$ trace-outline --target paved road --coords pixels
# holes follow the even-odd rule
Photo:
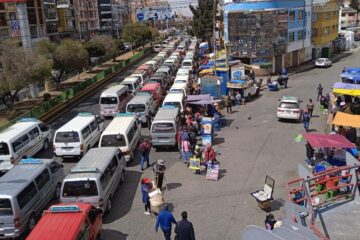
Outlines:
[[[166,175],[167,190],[165,194],[165,199],[172,207],[175,218],[179,220],[181,211],[188,211],[189,219],[194,225],[197,239],[203,240],[240,239],[240,235],[245,226],[251,224],[262,226],[266,213],[259,209],[249,193],[260,188],[264,185],[264,179],[267,174],[276,179],[274,197],[273,210],[276,217],[285,216],[282,207],[286,198],[285,185],[286,181],[297,176],[296,165],[304,161],[305,151],[303,144],[296,144],[293,139],[299,133],[303,132],[302,124],[291,122],[278,122],[275,116],[279,98],[285,95],[297,96],[303,99],[305,105],[308,98],[315,98],[317,83],[322,83],[325,91],[329,91],[344,66],[353,66],[360,61],[360,55],[356,54],[343,59],[332,67],[327,69],[316,69],[291,76],[288,88],[275,93],[264,90],[259,98],[244,106],[234,108],[234,113],[228,116],[228,126],[217,132],[214,143],[216,150],[221,152],[219,159],[221,163],[220,180],[216,182],[205,180],[205,176],[194,175],[180,160],[178,152],[160,151],[152,151],[150,157],[152,163],[160,158],[165,160],[168,169]],[[161,233],[154,231],[155,218],[151,216],[145,216],[139,186],[139,181],[142,176],[152,177],[152,169],[147,169],[144,173],[140,173],[139,160],[135,160],[128,168],[125,184],[119,188],[114,198],[112,211],[104,217],[103,234],[103,239],[110,240],[143,240],[162,239]],[[84,111],[98,113],[97,103],[100,93],[96,94],[80,104],[66,114],[52,125],[56,129],[78,113]],[[319,115],[319,109],[318,104],[315,109],[315,116],[312,121],[310,127],[313,131],[324,131],[325,116]],[[75,163],[65,163],[66,167],[70,167]],[[143,129],[143,136],[148,134],[147,130]],[[38,156],[49,156],[49,152]],[[131,68],[126,74],[131,72]]]

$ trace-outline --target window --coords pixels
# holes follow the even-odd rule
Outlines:
[[[354,17],[355,15],[355,13],[349,13],[348,16]]]
[[[21,191],[17,197],[18,204],[21,210],[27,203],[28,203],[36,196],[37,192],[35,185],[32,181],[25,189]]]
[[[316,37],[317,35],[318,30],[316,28],[312,28],[312,37]]]
[[[49,164],[49,168],[51,172],[51,173],[55,173],[61,169],[62,168],[60,164],[55,161],[54,161]]]
[[[18,152],[21,149],[25,146],[30,142],[29,136],[26,134],[24,135],[13,142],[12,145],[14,153]]]
[[[90,127],[88,126],[86,126],[82,131],[83,138],[86,139],[91,133]]]
[[[7,155],[11,154],[9,153],[9,149],[8,144],[4,142],[0,142],[0,155]]]
[[[12,207],[11,203],[9,199],[0,199],[0,214],[1,216],[6,215],[11,215],[13,214]]]
[[[298,31],[297,35],[297,39],[300,40],[304,39],[304,32],[302,31]]]
[[[331,13],[327,12],[325,13],[324,14],[324,19],[326,20],[330,19],[330,14]]]
[[[294,34],[295,36],[294,32],[290,32],[289,35],[289,39],[288,37],[289,41],[290,42],[294,42],[295,38]]]
[[[67,181],[64,183],[63,192],[63,196],[66,197],[78,197],[82,196],[84,197],[97,196],[98,194],[96,183],[94,180],[84,180],[82,181]]]
[[[318,19],[318,14],[316,13],[312,13],[312,22],[316,22]]]
[[[89,225],[87,221],[85,221],[83,226],[82,227],[81,231],[77,237],[76,240],[88,240],[90,235],[90,230]]]
[[[291,22],[295,21],[295,11],[289,11],[289,21]]]
[[[34,139],[40,135],[39,129],[37,127],[33,129],[29,132],[29,135],[32,140],[33,139]]]
[[[169,122],[170,123],[154,123],[152,127],[152,132],[155,133],[171,133],[175,132],[175,128],[173,124]]]
[[[90,123],[90,127],[92,132],[95,131],[98,126],[97,122],[95,121],[94,121]]]
[[[38,188],[38,190],[40,190],[50,181],[50,177],[49,173],[47,169],[45,169],[35,180],[36,184]]]
[[[103,135],[101,139],[101,146],[104,147],[119,147],[126,146],[126,141],[124,135],[119,134],[117,135],[113,134],[115,135]]]
[[[74,131],[70,131],[72,132],[59,132],[56,134],[55,141],[57,143],[63,143],[74,142],[78,142],[80,141],[79,137],[79,133]]]
[[[298,13],[298,20],[303,20],[304,19],[303,12],[304,14],[303,10],[299,10]]]
[[[330,27],[325,27],[324,32],[324,34],[325,36],[330,34]]]
[[[129,145],[132,141],[134,136],[134,132],[135,133],[133,128],[131,128],[127,134],[128,141]]]
[[[48,126],[44,124],[40,124],[39,127],[42,132],[46,132],[49,131],[49,127]]]
[[[118,102],[117,98],[115,97],[102,97],[100,100],[100,104],[117,104]]]
[[[23,146],[24,146],[30,142],[30,138],[29,138],[28,134],[26,134],[22,136],[21,139]]]
[[[344,13],[343,12],[341,16],[344,17],[347,15]]]

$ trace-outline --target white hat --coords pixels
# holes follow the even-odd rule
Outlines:
[[[165,165],[164,160],[160,159],[158,161],[157,159],[157,164],[161,165]]]
[[[341,102],[340,105],[341,106],[345,106],[345,102]]]

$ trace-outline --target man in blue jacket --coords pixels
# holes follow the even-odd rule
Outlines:
[[[172,223],[176,225],[176,221],[172,214],[169,212],[169,208],[167,204],[163,207],[165,208],[161,211],[157,217],[157,219],[155,227],[155,231],[157,232],[160,224],[160,227],[163,232],[165,239],[166,240],[170,240],[171,238],[171,231]]]

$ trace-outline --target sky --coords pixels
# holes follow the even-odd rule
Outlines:
[[[192,16],[192,14],[188,6],[191,4],[192,5],[197,5],[197,0],[168,0],[171,5],[173,11],[178,12],[186,16]]]

